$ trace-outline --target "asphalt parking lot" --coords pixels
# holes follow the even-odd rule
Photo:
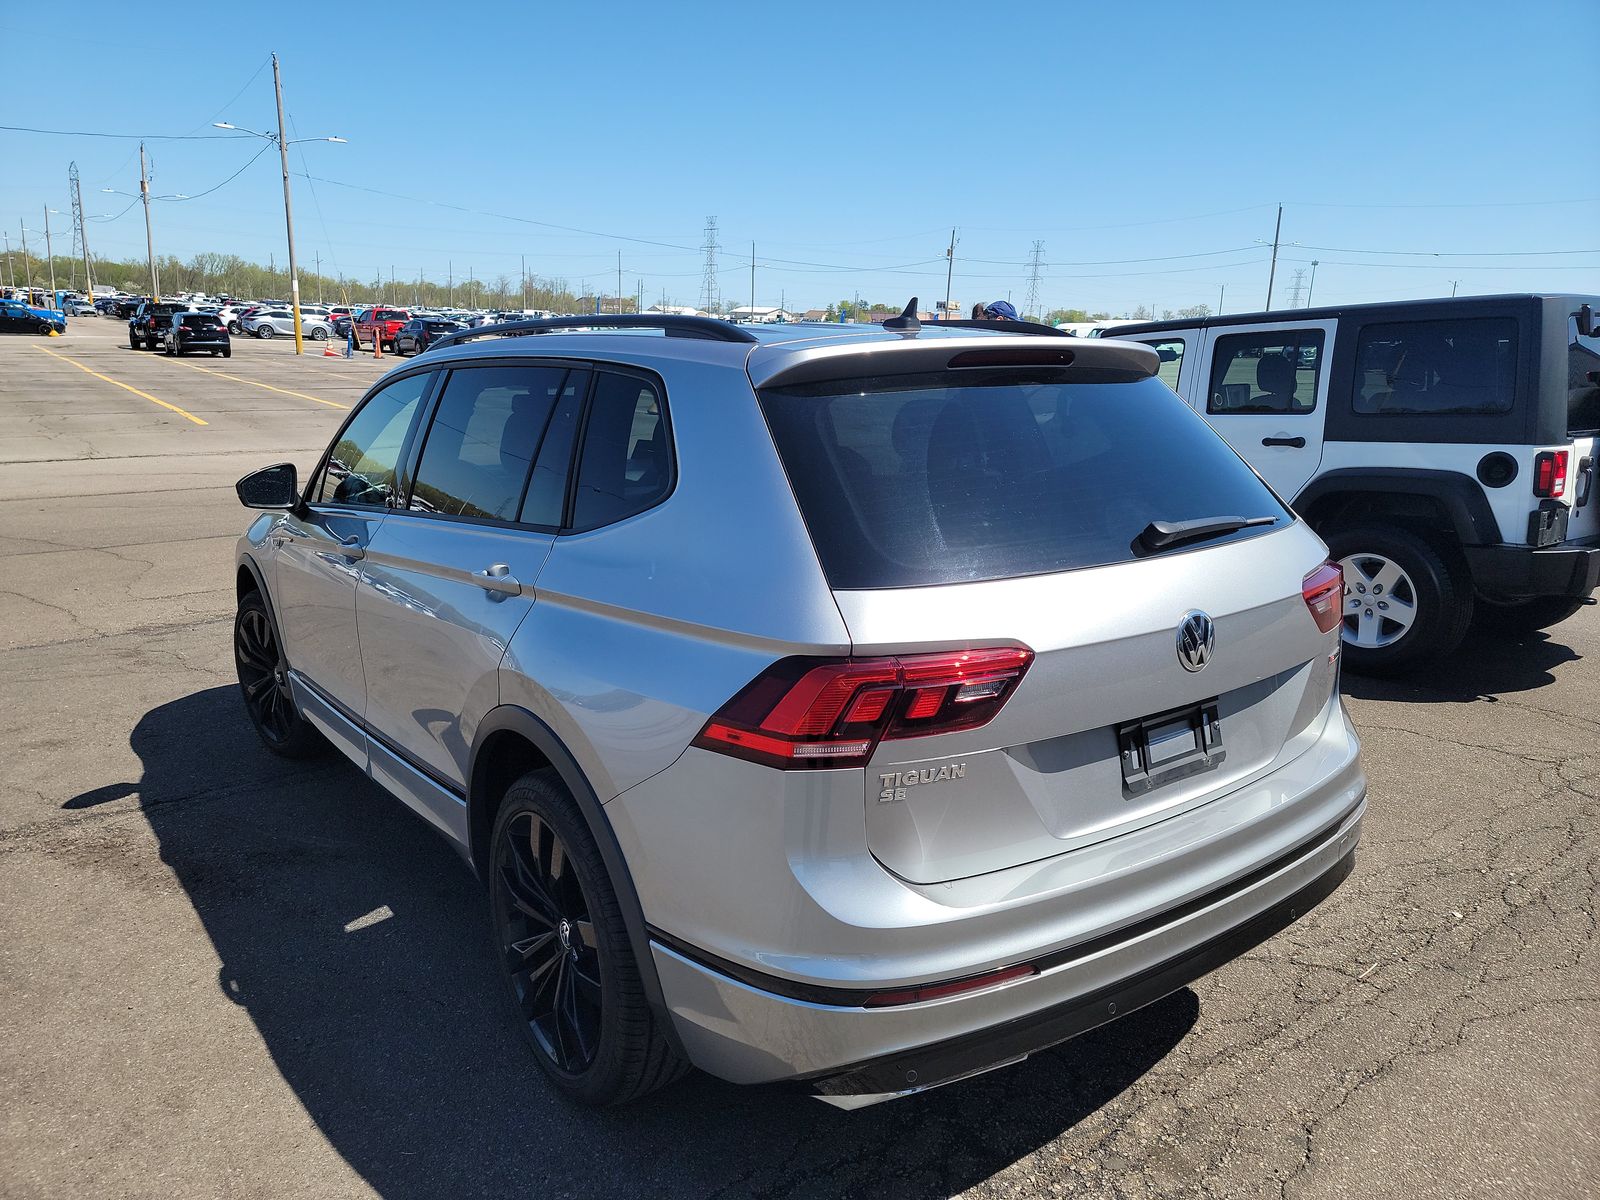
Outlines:
[[[1600,1168],[1600,986],[1595,901],[1600,862],[1600,608],[1518,644],[1474,636],[1456,659],[1402,685],[1346,678],[1372,788],[1356,874],[1311,916],[1186,991],[1022,1065],[916,1098],[848,1114],[782,1091],[737,1089],[698,1075],[631,1108],[597,1113],[568,1107],[544,1089],[499,991],[478,890],[452,849],[340,759],[288,764],[261,750],[237,700],[230,652],[234,539],[246,522],[231,483],[254,467],[288,459],[308,468],[364,388],[392,363],[292,355],[292,342],[236,339],[233,359],[172,359],[129,350],[123,321],[75,319],[66,338],[0,340],[0,964],[0,1195],[8,1196],[1013,1196],[1592,1197]]]

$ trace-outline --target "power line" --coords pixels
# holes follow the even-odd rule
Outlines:
[[[92,131],[58,130],[7,125],[0,125],[0,131],[18,132],[54,136],[92,137],[122,140],[145,141],[159,140],[168,141],[191,140],[232,140],[229,134],[210,135],[196,134],[174,135],[126,134]]]
[[[1491,252],[1413,251],[1400,251],[1318,246],[1300,243],[1303,249],[1382,256],[1433,257],[1541,257],[1589,254],[1600,254],[1600,249],[1547,250]]]

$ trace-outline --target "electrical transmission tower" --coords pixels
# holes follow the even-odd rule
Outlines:
[[[719,300],[716,259],[717,252],[720,247],[717,241],[717,218],[709,215],[706,219],[704,249],[705,256],[703,281],[701,292],[701,310],[709,314],[715,310]]]
[[[1297,268],[1294,272],[1290,288],[1289,309],[1301,307],[1301,300],[1304,293],[1304,282],[1306,273],[1303,268]]]
[[[1033,240],[1027,294],[1023,314],[1037,318],[1041,317],[1039,290],[1044,242],[1040,240]]]
[[[75,263],[81,257],[86,274],[85,293],[93,301],[93,282],[89,250],[87,243],[81,196],[81,187],[78,170],[75,161],[69,164],[69,182],[71,197],[73,231],[72,256]]]

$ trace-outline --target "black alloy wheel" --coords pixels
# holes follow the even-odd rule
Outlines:
[[[495,915],[504,961],[521,1014],[533,1042],[559,1072],[571,1076],[582,1075],[594,1062],[600,1046],[603,997],[598,943],[590,905],[564,841],[535,812],[515,812],[498,844],[494,867],[497,882]]]
[[[274,624],[259,594],[251,591],[241,600],[236,618],[234,642],[236,665],[241,692],[252,724],[268,749],[274,753],[289,758],[305,757],[321,748],[320,734],[299,715],[290,687],[287,664],[282,654]]]

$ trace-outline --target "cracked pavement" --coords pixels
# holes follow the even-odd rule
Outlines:
[[[847,1114],[777,1089],[738,1090],[700,1075],[626,1110],[571,1109],[543,1089],[498,990],[477,888],[450,848],[338,759],[286,764],[260,750],[236,701],[230,657],[232,540],[247,522],[230,485],[269,461],[312,462],[341,420],[338,409],[189,370],[127,348],[123,322],[78,319],[65,339],[0,341],[0,1017],[0,1196],[849,1196],[1592,1197],[1600,1170],[1600,1004],[1595,899],[1600,868],[1600,609],[1517,644],[1475,636],[1455,659],[1405,682],[1346,679],[1347,700],[1364,740],[1371,799],[1355,875],[1303,921],[1169,999],[1022,1064],[915,1098]],[[389,363],[293,357],[287,344],[239,340],[227,373],[349,405]],[[41,344],[204,418],[204,428],[38,351]]]

